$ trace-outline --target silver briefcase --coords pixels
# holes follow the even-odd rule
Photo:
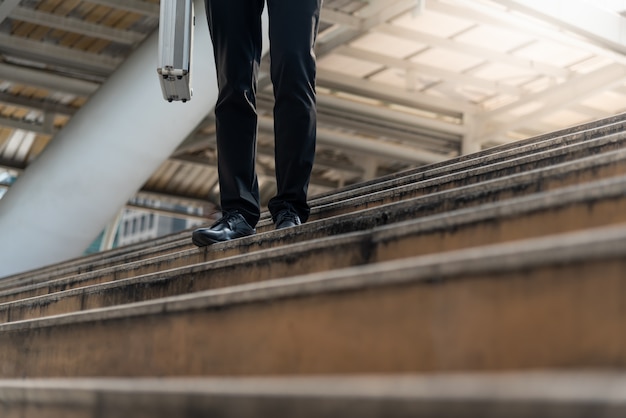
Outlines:
[[[177,101],[185,102],[191,99],[192,94],[191,77],[191,61],[193,46],[193,35],[195,23],[193,0],[160,0],[159,51],[157,71],[159,75],[163,96],[168,102]]]

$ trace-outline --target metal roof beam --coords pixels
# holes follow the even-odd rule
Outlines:
[[[362,19],[361,17],[350,14],[343,13],[338,11],[323,7],[320,16],[320,20],[327,23],[334,24],[347,27],[354,29],[358,29],[360,27]]]
[[[389,24],[383,24],[373,30],[373,32],[381,33],[413,41],[418,41],[432,46],[453,51],[480,57],[488,60],[506,64],[533,71],[550,76],[566,78],[572,75],[572,71],[556,66],[531,60],[505,53],[500,53],[491,49],[478,46],[453,40],[430,35],[426,33],[418,33],[409,29]]]
[[[581,75],[573,79],[568,82],[559,84],[554,87],[533,94],[529,94],[519,100],[491,111],[482,113],[481,117],[488,119],[496,119],[512,111],[523,107],[534,102],[541,102],[545,105],[565,106],[582,101],[584,98],[621,84],[625,82],[626,72],[626,66],[614,63],[588,74]]]
[[[443,69],[421,63],[416,63],[406,60],[399,59],[384,55],[347,46],[341,46],[334,51],[338,54],[367,61],[374,62],[387,67],[403,69],[407,71],[415,71],[419,74],[422,74],[437,78],[446,82],[450,82],[458,84],[470,85],[491,91],[491,92],[518,96],[524,93],[522,89],[509,85]]]
[[[480,117],[483,124],[504,116],[506,120],[492,127],[482,135],[481,140],[486,141],[504,134],[517,128],[531,125],[542,118],[558,110],[580,102],[586,98],[617,85],[623,84],[626,80],[626,67],[619,64],[612,64],[596,71],[579,77],[567,83],[561,84],[553,88],[534,94],[526,96],[523,100],[502,107],[491,112],[483,113]],[[506,113],[533,102],[542,102],[542,108],[521,117],[513,116],[507,117]]]
[[[345,17],[340,14],[327,13],[325,16],[323,7],[321,18],[331,19],[331,23],[337,24],[341,27],[327,40],[322,36],[319,40],[316,50],[316,56],[321,57],[331,52],[336,48],[360,36],[377,25],[402,14],[415,7],[415,0],[398,0],[390,4],[389,0],[372,0],[367,7],[359,11],[359,16],[352,18]],[[338,21],[332,22],[333,17]]]
[[[318,127],[317,134],[317,140],[319,144],[334,146],[346,150],[374,155],[396,161],[402,161],[410,163],[433,163],[442,161],[448,159],[449,156],[421,150],[413,147],[404,146],[396,143],[379,141],[361,136],[349,134],[328,129]],[[270,118],[259,117],[259,128],[268,131],[273,130],[273,120]]]
[[[7,128],[24,130],[25,131],[34,132],[39,134],[52,135],[56,132],[48,128],[42,124],[29,122],[5,117],[0,117],[0,126]]]
[[[48,43],[36,41],[4,34],[0,34],[0,50],[6,55],[10,55],[29,60],[44,60],[50,65],[56,65],[89,72],[101,76],[109,76],[118,66],[122,62],[122,58],[94,54],[63,47]]]
[[[60,92],[82,96],[89,96],[95,92],[100,86],[100,84],[59,75],[47,71],[27,68],[6,64],[0,63],[0,79],[12,82],[41,88],[56,92]]]
[[[471,104],[428,95],[418,92],[414,92],[384,84],[320,69],[318,69],[317,82],[318,86],[330,89],[363,96],[418,109],[424,110],[451,116],[458,117],[465,113],[478,113],[480,109],[476,106]]]
[[[590,40],[599,46],[610,49],[621,54],[626,54],[626,17],[595,5],[591,1],[571,0],[493,0],[494,2],[513,10],[550,23]]]
[[[320,129],[336,127],[366,137],[391,138],[395,141],[418,146],[435,153],[439,153],[447,155],[458,153],[460,141],[466,130],[460,119],[458,124],[392,109],[381,105],[379,106],[345,99],[325,94],[318,94],[318,123]],[[271,116],[273,103],[269,95],[265,93],[257,97],[257,106],[260,111]]]
[[[78,109],[74,107],[67,106],[59,103],[54,103],[47,101],[37,100],[20,96],[0,92],[0,103],[6,104],[11,106],[15,106],[47,112],[66,115],[72,115],[76,113]]]
[[[507,13],[500,8],[489,7],[483,3],[472,0],[455,0],[454,4],[446,3],[436,0],[429,0],[427,4],[427,9],[452,16],[460,17],[466,19],[470,19],[476,22],[502,28],[508,30],[514,30],[521,31],[530,35],[539,40],[548,40],[570,46],[576,48],[581,48],[594,54],[612,59],[626,64],[626,55],[616,53],[607,49],[593,44],[579,37],[575,37],[565,32],[520,19],[519,15],[515,15],[511,13]]]
[[[330,169],[359,175],[362,174],[362,170],[357,167],[337,163],[322,156],[316,156],[315,161],[315,166],[325,169]],[[217,163],[209,160],[210,159],[195,156],[180,154],[171,156],[169,160],[175,160],[190,164],[213,167],[217,169]],[[269,146],[257,145],[257,154],[274,158],[274,146]],[[211,143],[215,143],[214,138],[210,140],[205,137],[203,141],[204,145],[209,145]],[[270,130],[261,129],[259,130],[270,133]]]
[[[91,23],[74,18],[71,18],[43,12],[24,7],[16,7],[9,17],[22,21],[75,33],[96,38],[103,39],[119,43],[133,45],[142,41],[146,35],[140,33],[117,29],[102,25]]]
[[[150,17],[157,18],[159,17],[159,12],[160,8],[158,3],[151,3],[140,0],[89,0],[90,3],[111,7],[111,8],[123,10],[136,13]]]
[[[380,105],[364,103],[326,94],[317,94],[317,108],[321,118],[327,115],[337,115],[344,118],[345,115],[361,124],[365,130],[369,130],[373,125],[382,126],[390,131],[388,136],[393,136],[395,131],[401,131],[407,133],[429,132],[436,136],[450,140],[456,140],[465,133],[466,129],[463,125],[425,117],[414,113],[408,113],[390,108],[384,100],[380,100]],[[270,112],[274,103],[266,93],[258,96],[258,106]],[[374,97],[367,96],[368,99],[378,100]],[[460,115],[458,119],[462,122]]]

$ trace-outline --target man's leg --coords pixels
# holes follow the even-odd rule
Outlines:
[[[274,117],[277,194],[269,203],[269,208],[276,222],[276,217],[281,210],[293,208],[303,223],[307,220],[310,211],[306,201],[309,182],[314,159],[316,135],[316,111],[315,88],[316,67],[313,49],[318,29],[321,0],[267,0],[269,17],[271,72],[275,98]]]
[[[255,165],[257,121],[256,104],[256,86],[261,53],[261,16],[264,0],[206,0],[207,18],[213,44],[218,78],[219,94],[215,109],[218,153],[218,168],[221,204],[223,210],[227,212],[238,211],[253,228],[257,224],[260,215],[258,186]]]
[[[192,242],[199,247],[255,234],[254,227],[258,221],[260,213],[258,184],[255,169],[257,119],[255,94],[261,51],[261,14],[264,0],[206,0],[207,18],[214,48],[219,92],[215,110],[217,130],[218,166],[221,205],[224,212],[222,218],[208,228],[198,228],[192,234]]]

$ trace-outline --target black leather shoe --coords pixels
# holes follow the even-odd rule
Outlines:
[[[255,229],[250,226],[245,219],[239,212],[234,211],[226,213],[216,222],[208,228],[200,228],[195,230],[192,235],[192,240],[195,245],[199,247],[207,246],[214,243],[226,241],[255,234]]]
[[[301,224],[300,218],[295,212],[289,209],[283,209],[276,215],[275,220],[275,225],[276,229],[281,229],[296,226]]]

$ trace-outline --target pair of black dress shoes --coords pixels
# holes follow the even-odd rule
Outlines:
[[[250,226],[243,216],[237,211],[227,212],[216,222],[208,228],[200,228],[195,230],[192,235],[192,241],[196,246],[201,247],[216,243],[243,237],[255,234],[256,230]],[[288,209],[279,212],[275,218],[275,223],[276,229],[281,229],[294,226],[301,224],[299,217],[296,213]]]

